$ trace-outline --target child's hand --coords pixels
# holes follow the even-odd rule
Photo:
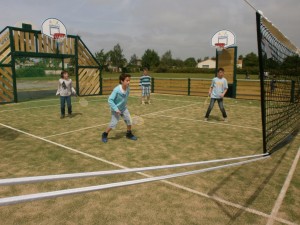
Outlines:
[[[221,94],[220,97],[223,98],[224,98],[224,94]]]
[[[119,110],[118,110],[115,112],[119,115],[121,115],[121,111]]]

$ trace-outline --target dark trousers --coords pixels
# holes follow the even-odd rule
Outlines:
[[[223,103],[223,98],[219,99],[211,98],[210,103],[210,104],[206,113],[205,118],[208,118],[214,106],[216,100],[218,103],[218,104],[223,116],[223,118],[227,118],[227,116]]]
[[[68,112],[68,114],[71,114],[72,112],[71,97],[72,96],[60,96],[61,111],[61,115],[65,115],[65,102],[67,102]]]

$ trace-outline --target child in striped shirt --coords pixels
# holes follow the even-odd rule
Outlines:
[[[151,86],[151,76],[150,78],[148,68],[144,68],[143,70],[143,74],[140,79],[140,84],[142,92],[142,104],[144,105],[146,103],[151,104],[150,100]]]

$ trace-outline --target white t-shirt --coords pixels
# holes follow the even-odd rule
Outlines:
[[[74,89],[72,87],[72,80],[70,79],[66,80],[61,78],[62,79],[59,79],[58,89],[56,94],[62,96],[70,96],[73,92]]]

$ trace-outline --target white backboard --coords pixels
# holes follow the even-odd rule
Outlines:
[[[225,44],[224,48],[227,48],[236,44],[236,39],[235,34],[230,31],[226,30],[220,30],[222,31],[218,31],[212,38],[211,41],[211,45],[215,47],[216,44],[221,43]]]
[[[55,36],[52,36],[56,33],[66,34],[64,35],[67,36],[67,31],[65,25],[59,20],[55,18],[49,18],[43,22],[41,32],[42,30],[42,34],[46,35],[52,38]]]

